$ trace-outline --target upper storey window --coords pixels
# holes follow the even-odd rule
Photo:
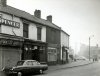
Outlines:
[[[29,24],[25,23],[23,23],[23,37],[29,38],[28,37],[28,28]]]
[[[42,28],[41,27],[37,27],[37,40],[41,40],[41,30]]]

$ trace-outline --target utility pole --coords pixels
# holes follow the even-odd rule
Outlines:
[[[89,62],[90,60],[90,36],[89,38]]]
[[[90,51],[91,50],[90,43],[91,37],[94,37],[94,35],[91,35],[89,38],[89,62],[91,58]]]

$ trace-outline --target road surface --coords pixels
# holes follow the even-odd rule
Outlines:
[[[71,68],[67,69],[57,70],[53,72],[49,72],[41,75],[32,75],[35,76],[100,76],[100,62],[95,62],[95,63],[83,66]]]

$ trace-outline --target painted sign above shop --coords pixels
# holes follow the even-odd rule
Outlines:
[[[21,46],[23,44],[19,41],[8,39],[0,39],[0,45],[4,45],[13,46]]]
[[[2,18],[1,16],[0,19],[0,24],[1,24],[13,27],[18,28],[20,28],[20,23],[15,21],[10,20]]]

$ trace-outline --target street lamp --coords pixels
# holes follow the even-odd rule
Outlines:
[[[90,41],[91,37],[94,37],[94,35],[91,35],[89,38],[89,62],[90,60],[90,49],[91,51],[90,46]]]

